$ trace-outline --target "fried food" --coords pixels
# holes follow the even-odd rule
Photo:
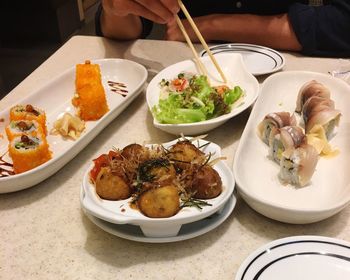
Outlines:
[[[201,199],[209,199],[217,197],[222,191],[222,183],[221,178],[217,171],[209,165],[202,165],[198,170],[193,177],[192,186],[193,197]]]
[[[160,185],[163,185],[171,183],[176,177],[176,172],[174,166],[172,165],[168,159],[160,158],[156,158],[158,159],[153,159],[146,161],[139,166],[138,171],[138,178],[143,182],[149,182],[156,183]]]
[[[131,194],[131,189],[130,191],[129,185],[126,179],[119,175],[113,173],[110,167],[102,167],[99,172],[96,178],[95,184],[96,192],[101,198],[109,200],[120,200],[129,198]]]
[[[180,209],[180,198],[177,187],[173,185],[167,185],[165,186],[151,189],[141,194],[137,202],[138,207],[143,214],[148,217],[153,218],[165,218],[170,217],[176,214]]]
[[[205,160],[205,154],[189,141],[187,140],[183,140],[185,141],[180,141],[173,145],[169,151],[169,159],[173,161],[174,161],[175,166],[183,170],[189,167],[189,165],[194,164],[200,164],[204,162]]]

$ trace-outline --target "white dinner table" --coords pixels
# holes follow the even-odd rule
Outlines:
[[[52,176],[35,186],[18,192],[0,195],[0,279],[85,279],[234,279],[240,265],[253,251],[270,241],[281,238],[298,235],[318,235],[332,237],[350,241],[350,206],[324,221],[305,225],[295,225],[278,222],[265,217],[251,209],[238,195],[236,205],[231,215],[221,225],[209,232],[191,239],[170,243],[149,243],[132,241],[115,236],[104,231],[92,223],[81,209],[79,197],[83,176],[92,160],[112,147],[123,147],[131,143],[161,143],[171,141],[176,137],[153,127],[153,120],[146,103],[145,90],[140,95],[72,160]],[[139,40],[127,42],[120,42],[92,36],[74,36],[0,101],[0,111],[13,105],[19,100],[35,91],[60,73],[88,59],[121,58],[138,62],[148,69],[148,82],[162,69],[174,63],[192,58],[191,50],[185,43],[153,40]],[[248,110],[208,133],[206,139],[220,145],[227,164],[231,168],[239,141],[249,115]],[[310,57],[306,57],[296,53],[283,52],[286,62],[282,71],[302,70],[326,73],[335,69],[339,59]],[[258,77],[259,84],[263,82],[269,75]],[[201,51],[201,45],[196,45],[197,50]]]

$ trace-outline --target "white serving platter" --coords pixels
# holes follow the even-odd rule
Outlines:
[[[350,243],[345,241],[333,238],[317,236],[294,236],[273,241],[261,247],[251,254],[241,265],[236,275],[235,280],[302,280],[306,279],[329,280],[327,279],[337,280],[350,279]]]
[[[245,64],[249,72],[256,76],[273,73],[280,70],[284,67],[285,63],[285,59],[283,55],[279,52],[273,49],[263,46],[251,44],[235,43],[230,43],[226,44],[222,44],[208,47],[214,55],[226,53],[238,53],[242,55]],[[206,50],[200,51],[200,56],[206,56],[208,55]]]
[[[200,122],[181,124],[167,124],[159,123],[153,116],[153,123],[155,127],[167,132],[178,136],[182,133],[186,135],[198,135],[209,131],[221,125],[227,121],[245,110],[254,103],[258,95],[259,85],[256,79],[246,68],[243,62],[241,54],[222,54],[216,56],[217,61],[228,80],[228,85],[231,87],[238,85],[244,90],[245,96],[243,102],[237,106],[232,108],[231,112],[216,118]],[[199,73],[195,63],[193,60],[187,60],[172,65],[164,69],[153,78],[147,88],[146,94],[148,106],[151,112],[154,106],[158,104],[159,100],[160,90],[159,84],[162,79],[174,79],[178,74],[182,72]],[[209,57],[203,57],[201,59],[207,70],[209,79],[212,86],[222,84],[221,79],[215,67]]]
[[[129,204],[132,198],[118,201],[110,201],[101,199],[96,193],[95,187],[90,181],[89,173],[93,166],[92,164],[86,172],[83,179],[82,188],[83,197],[81,201],[82,207],[87,213],[110,223],[119,224],[129,224],[139,226],[146,237],[160,237],[160,238],[177,236],[180,230],[182,225],[201,220],[209,216],[223,208],[225,204],[232,194],[235,186],[235,181],[232,172],[222,160],[212,166],[219,174],[221,178],[223,186],[223,191],[217,198],[205,200],[213,206],[204,206],[201,210],[195,207],[187,207],[183,208],[174,216],[167,218],[150,218],[145,216],[138,210],[131,208]],[[211,142],[206,146],[200,149],[207,154],[212,153],[212,160],[221,156],[221,150],[219,146]],[[199,146],[208,143],[208,141],[203,140],[199,140],[193,143]],[[177,142],[177,140],[162,144],[165,148],[169,147]]]
[[[350,86],[341,80],[324,74],[301,71],[277,73],[266,79],[262,86],[260,94],[253,109],[241,139],[235,156],[233,169],[236,179],[238,190],[246,202],[255,210],[266,216],[283,222],[301,224],[315,222],[330,217],[344,208],[350,201],[350,177],[348,173],[350,162],[350,113],[349,109],[350,101]],[[340,125],[336,130],[336,134],[329,143],[340,150],[340,154],[333,158],[320,158],[310,184],[302,188],[289,185],[282,185],[278,178],[279,166],[268,158],[268,147],[257,137],[257,126],[267,113],[283,111],[294,112],[298,91],[303,84],[313,79],[318,80],[331,90],[331,97],[335,102],[336,108],[340,110],[342,114]]]
[[[17,191],[28,188],[42,181],[52,175],[62,167],[78,153],[108,124],[124,110],[139,93],[143,90],[147,77],[147,71],[144,66],[129,60],[121,59],[102,59],[100,60],[92,60],[92,63],[100,64],[103,85],[105,89],[109,111],[100,120],[86,122],[86,128],[79,139],[75,141],[64,139],[59,135],[48,135],[47,139],[52,153],[52,159],[45,163],[29,171],[12,176],[0,178],[0,193],[5,193]],[[75,113],[75,109],[71,103],[75,90],[75,66],[54,78],[44,86],[13,105],[21,104],[25,105],[30,104],[46,111],[48,130],[51,130],[53,124],[56,119],[65,112]],[[8,143],[5,132],[5,127],[9,122],[9,112],[10,108],[0,112],[0,118],[4,119],[0,129],[4,137],[0,139],[0,154],[2,155],[7,151]],[[111,91],[108,85],[108,81],[112,81],[124,83],[127,87],[128,92],[125,97]],[[7,160],[12,161],[8,156]]]
[[[122,224],[124,225],[110,223],[100,219],[88,214],[86,214],[89,219],[97,226],[103,230],[113,235],[126,239],[139,242],[152,243],[165,243],[182,241],[197,237],[206,233],[214,229],[220,225],[229,217],[233,210],[236,204],[236,198],[233,194],[221,210],[205,218],[195,222],[186,224],[182,226],[179,232],[176,236],[168,237],[146,237],[142,232],[139,226],[132,225],[128,224]]]

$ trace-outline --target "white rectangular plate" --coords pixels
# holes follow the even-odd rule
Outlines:
[[[270,76],[263,84],[260,95],[253,109],[241,139],[234,161],[234,172],[239,190],[244,198],[254,209],[267,216],[281,221],[293,223],[305,223],[312,222],[326,218],[341,210],[350,200],[350,178],[347,174],[350,164],[350,113],[349,109],[350,103],[350,87],[343,81],[324,74],[300,71],[278,73]],[[320,158],[311,182],[308,186],[301,188],[289,185],[282,185],[278,178],[279,166],[268,158],[268,147],[257,137],[257,126],[268,113],[284,111],[294,112],[298,93],[303,84],[313,79],[318,80],[331,90],[331,97],[335,102],[336,108],[340,110],[342,114],[340,125],[336,130],[336,134],[329,143],[340,150],[340,154],[333,158]]]
[[[73,158],[108,124],[126,108],[130,103],[142,90],[145,84],[147,77],[147,70],[141,65],[132,61],[121,59],[102,59],[91,62],[100,65],[103,85],[105,89],[109,111],[101,118],[97,121],[90,121],[86,122],[86,128],[78,140],[75,141],[64,139],[59,135],[48,135],[47,139],[52,153],[52,159],[45,163],[29,171],[9,177],[0,178],[0,193],[12,192],[24,189],[32,186],[42,181],[52,175]],[[40,89],[12,105],[23,104],[23,105],[30,104],[46,111],[48,132],[50,131],[55,120],[66,111],[74,114],[75,108],[71,103],[75,90],[75,66],[74,66],[52,80]],[[5,132],[5,128],[9,122],[9,112],[10,108],[0,112],[0,118],[4,118],[4,122],[0,124],[0,132],[4,137],[0,139],[0,155],[4,154],[8,148],[8,143]],[[110,90],[107,81],[121,82],[126,85],[128,93],[124,97]],[[9,157],[5,158],[10,161]]]

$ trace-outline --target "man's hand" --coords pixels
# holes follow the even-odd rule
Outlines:
[[[176,20],[173,20],[167,23],[167,29],[165,35],[165,40],[174,41],[185,41],[185,39],[180,29],[177,24]],[[210,28],[211,16],[209,15],[210,16],[205,16],[193,18],[194,21],[199,30],[206,41],[209,42],[211,39],[208,32]],[[185,19],[184,19],[182,20],[181,20],[188,35],[193,43],[197,43],[200,41],[199,40],[189,22]]]
[[[157,23],[164,24],[174,19],[174,15],[178,13],[179,9],[178,0],[103,0],[102,3],[104,11],[107,14],[116,16],[121,17],[125,17],[130,15],[139,16],[146,18]]]

